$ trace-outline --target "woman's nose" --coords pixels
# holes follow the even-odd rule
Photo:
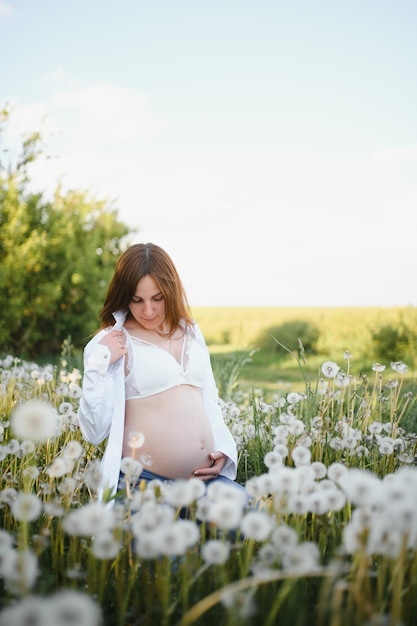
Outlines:
[[[152,303],[150,302],[145,302],[144,305],[145,315],[148,315],[152,313]]]

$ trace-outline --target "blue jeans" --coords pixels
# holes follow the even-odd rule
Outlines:
[[[249,501],[249,497],[244,486],[239,483],[224,476],[218,474],[218,476],[205,482],[206,486],[217,482],[221,482],[227,485],[229,485],[242,491],[245,495],[248,503]],[[174,480],[152,472],[146,469],[143,469],[133,488],[133,489],[139,485],[142,480],[148,482],[152,480],[159,480],[165,482],[169,482]],[[119,487],[123,484],[124,475],[121,471],[119,478]]]

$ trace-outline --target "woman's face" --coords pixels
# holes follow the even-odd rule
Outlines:
[[[133,317],[141,326],[147,330],[163,330],[165,318],[165,300],[163,295],[154,279],[150,276],[146,275],[138,282],[133,296],[129,305],[130,311]]]

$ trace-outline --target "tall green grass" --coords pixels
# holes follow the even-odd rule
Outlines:
[[[239,453],[238,478],[253,499],[250,508],[244,507],[235,494],[218,490],[204,495],[199,481],[140,484],[138,491],[122,490],[112,509],[95,499],[102,448],[84,444],[77,427],[76,413],[81,391],[79,371],[65,366],[41,366],[8,356],[0,362],[0,473],[0,626],[16,625],[47,626],[78,626],[207,625],[283,624],[329,626],[414,625],[417,608],[417,436],[405,426],[416,416],[416,396],[410,385],[415,373],[402,362],[373,363],[364,371],[357,371],[354,357],[343,352],[333,361],[325,358],[314,377],[306,373],[302,345],[297,353],[287,355],[298,369],[298,388],[277,389],[267,398],[262,389],[241,385],[240,368],[249,366],[253,354],[241,350],[238,360],[224,360],[217,371],[224,418],[235,438]],[[35,416],[39,430],[30,430],[31,409],[28,401],[42,400]],[[54,432],[46,433],[51,410],[55,412]],[[30,423],[15,421],[19,407]],[[34,441],[24,436],[35,432]]]

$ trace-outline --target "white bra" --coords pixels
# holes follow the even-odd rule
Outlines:
[[[127,357],[127,373],[125,379],[125,389],[126,399],[145,398],[162,392],[179,385],[190,385],[198,387],[202,386],[206,375],[209,357],[206,349],[195,338],[192,332],[188,328],[184,334],[180,362],[169,352],[160,346],[131,335],[123,328],[126,337]]]

